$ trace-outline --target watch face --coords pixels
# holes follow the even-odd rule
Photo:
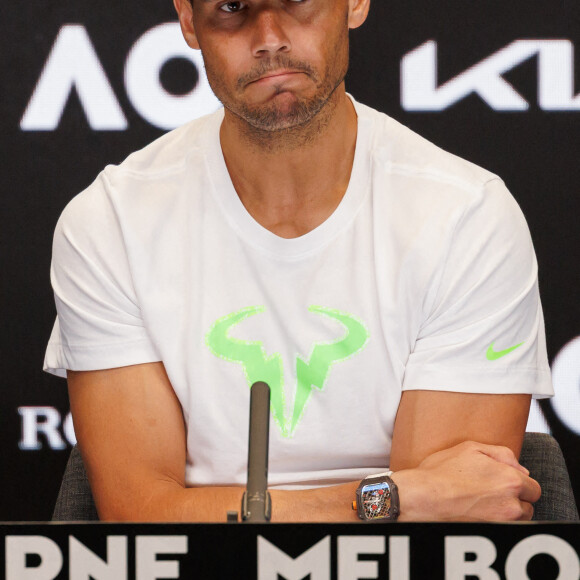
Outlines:
[[[366,519],[387,518],[391,516],[391,496],[389,487],[387,483],[381,482],[382,483],[371,484],[363,486],[361,492],[361,503]]]

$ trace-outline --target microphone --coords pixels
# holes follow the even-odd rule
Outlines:
[[[262,381],[252,384],[250,398],[250,414],[248,460],[247,487],[242,499],[242,521],[247,522],[268,522],[271,517],[271,502],[270,495],[267,489],[268,459],[269,431],[270,401],[270,386]]]

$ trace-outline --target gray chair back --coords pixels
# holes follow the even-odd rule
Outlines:
[[[579,517],[570,480],[562,452],[556,440],[550,435],[539,433],[526,433],[519,462],[530,471],[530,475],[539,482],[542,488],[542,496],[534,507],[534,520],[567,520],[578,521]],[[80,452],[76,446],[74,446],[67,464],[52,519],[54,521],[94,521],[99,519]]]
[[[71,452],[62,481],[52,518],[52,521],[95,521],[99,520],[98,514],[95,506],[90,486],[80,452],[77,446],[74,446]]]
[[[568,472],[562,452],[558,443],[551,435],[540,433],[526,433],[520,456],[520,463],[530,471],[530,476],[541,484],[542,495],[539,501],[534,504],[534,513],[533,520],[542,521],[553,521],[557,520],[578,521],[579,516]]]

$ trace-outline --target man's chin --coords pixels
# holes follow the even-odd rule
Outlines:
[[[303,126],[309,122],[312,118],[299,114],[295,114],[287,112],[275,111],[271,111],[267,113],[261,112],[255,115],[245,117],[246,122],[254,128],[266,132],[274,133],[274,132],[291,130],[291,129]]]
[[[284,131],[303,126],[309,123],[321,109],[320,103],[304,102],[296,98],[294,94],[282,93],[274,96],[264,105],[249,107],[245,107],[239,116],[254,128],[269,132]]]

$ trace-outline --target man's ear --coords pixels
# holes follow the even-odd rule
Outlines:
[[[196,49],[200,48],[195,30],[193,24],[193,9],[190,0],[173,0],[174,6],[178,15],[182,33],[187,43],[191,48]]]
[[[349,13],[348,24],[350,29],[354,29],[360,27],[365,21],[367,17],[369,11],[370,5],[370,0],[349,0]]]

